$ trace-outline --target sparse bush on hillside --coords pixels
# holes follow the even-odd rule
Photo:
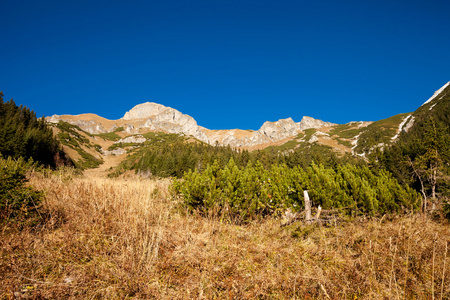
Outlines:
[[[355,126],[351,123],[348,124],[338,125],[331,129],[329,133],[331,137],[332,136],[336,135],[340,138],[348,138],[346,139],[352,138],[358,135],[361,131],[365,129],[366,128],[352,128]]]
[[[63,145],[67,146],[71,148],[76,151],[81,156],[81,160],[74,162],[74,165],[80,169],[95,168],[102,164],[103,160],[95,157],[91,154],[85,151],[82,147],[91,148],[95,149],[95,151],[99,152],[101,148],[99,145],[92,145],[87,137],[86,138],[83,134],[90,136],[92,136],[77,126],[64,121],[60,121],[55,125],[60,131],[57,136]]]
[[[392,142],[391,138],[397,133],[398,127],[402,120],[409,114],[399,114],[383,120],[377,121],[369,125],[361,131],[358,141],[358,145],[354,150],[358,153],[363,153],[368,154],[375,150],[376,148],[385,147],[391,144]]]
[[[102,133],[98,134],[95,135],[105,140],[114,141],[116,141],[120,139],[120,136],[115,133],[117,132],[110,132],[106,133]]]
[[[89,144],[89,139],[82,135],[82,133],[88,135],[90,134],[86,132],[76,125],[74,125],[64,121],[60,121],[55,125],[60,131],[58,137],[63,144],[70,147],[77,147],[80,145]]]

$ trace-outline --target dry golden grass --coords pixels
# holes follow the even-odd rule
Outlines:
[[[169,181],[154,181],[135,179],[72,178],[65,173],[46,176],[34,174],[31,181],[35,187],[46,191],[46,201],[40,210],[45,219],[39,226],[19,229],[11,223],[2,223],[0,245],[0,299],[18,298],[41,299],[117,299],[128,298],[147,299],[366,299],[450,299],[450,278],[448,244],[450,237],[449,225],[434,222],[420,216],[395,217],[378,220],[357,220],[332,227],[308,226],[296,223],[288,227],[280,227],[280,219],[269,219],[240,227],[215,219],[186,214],[171,201],[168,192]]]

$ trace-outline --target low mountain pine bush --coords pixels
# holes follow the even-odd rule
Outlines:
[[[240,169],[232,159],[222,169],[217,162],[207,166],[204,172],[194,171],[189,171],[179,180],[174,180],[172,187],[172,192],[174,196],[182,199],[182,203],[190,210],[196,210],[204,213],[217,212],[227,216],[234,220],[247,220],[282,213],[288,208],[295,210],[302,210],[304,206],[303,190],[308,190],[314,206],[320,205],[325,209],[342,209],[348,213],[357,212],[372,215],[377,215],[392,212],[412,211],[417,209],[420,203],[418,193],[406,186],[401,186],[389,172],[382,170],[376,173],[365,166],[347,165],[338,165],[334,168],[313,164],[305,169],[298,167],[290,168],[284,164],[274,164],[269,168],[265,168],[259,162],[254,165],[250,164]]]

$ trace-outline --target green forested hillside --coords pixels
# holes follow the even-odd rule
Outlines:
[[[357,145],[354,150],[357,153],[362,153],[367,154],[371,153],[374,149],[388,145],[392,143],[392,139],[396,134],[400,123],[404,120],[402,119],[410,115],[407,113],[397,115],[381,120],[375,122],[369,125],[361,131],[359,136]]]
[[[334,166],[340,163],[351,162],[357,164],[364,164],[363,160],[346,155],[342,156],[337,154],[329,147],[316,144],[303,144],[286,152],[284,146],[270,147],[263,150],[251,151],[234,149],[229,146],[214,146],[197,141],[188,141],[187,137],[175,134],[151,133],[144,134],[148,141],[143,144],[130,144],[126,145],[114,144],[113,147],[130,147],[130,155],[126,158],[115,172],[116,176],[125,170],[134,170],[139,173],[160,177],[174,177],[181,178],[185,172],[197,170],[202,173],[210,165],[215,163],[224,168],[232,158],[238,167],[242,167],[259,162],[266,169],[275,164],[285,164],[290,167],[298,166],[304,168],[308,167],[313,162],[327,166]]]
[[[20,106],[18,107],[12,99],[6,102],[3,101],[3,93],[0,92],[0,154],[5,157],[17,158],[22,157],[26,159],[30,158],[44,165],[54,167],[58,164],[64,163],[67,159],[62,151],[59,143],[53,135],[52,130],[46,126],[44,118],[38,119],[33,111],[26,107]]]
[[[52,131],[46,124],[44,118],[38,119],[33,111],[23,106],[18,107],[12,99],[6,102],[3,101],[3,95],[0,91],[0,220],[7,222],[12,219],[19,221],[35,216],[38,212],[37,207],[42,199],[43,193],[36,191],[26,183],[27,179],[26,172],[32,167],[39,164],[49,167],[56,167],[57,165],[66,164],[68,160],[62,151],[60,144],[54,136]]]
[[[377,151],[372,154],[371,158],[375,166],[386,169],[393,173],[400,183],[407,184],[414,188],[421,193],[423,198],[422,207],[424,211],[443,205],[444,214],[450,216],[448,209],[448,199],[450,195],[450,87],[448,87],[434,100],[420,107],[417,111],[413,113],[414,120],[414,124],[410,130],[402,133],[396,143],[382,151]]]

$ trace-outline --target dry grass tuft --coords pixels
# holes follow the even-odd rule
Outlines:
[[[449,225],[434,222],[420,216],[394,217],[390,219],[347,222],[335,227],[306,226],[299,223],[281,229],[279,219],[269,219],[242,227],[183,213],[175,206],[168,194],[169,181],[77,178],[64,180],[64,176],[45,176],[34,174],[31,181],[34,186],[46,191],[46,201],[40,212],[47,216],[40,226],[20,229],[9,223],[2,223],[0,245],[0,299],[16,298],[55,299],[153,298],[162,299],[239,299],[250,298],[273,299],[450,299],[450,284],[448,242],[450,238]]]

